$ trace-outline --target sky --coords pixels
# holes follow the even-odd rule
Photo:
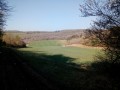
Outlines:
[[[8,17],[6,24],[6,30],[13,30],[30,31],[53,31],[67,29],[85,29],[90,28],[90,23],[91,25],[93,20],[94,22],[95,18],[96,17],[81,17],[81,13],[79,9],[80,8],[79,5],[83,3],[84,0],[7,0],[8,4],[8,5],[12,7],[12,9],[9,16]]]

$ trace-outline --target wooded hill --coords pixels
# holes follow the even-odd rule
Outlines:
[[[84,29],[77,29],[73,30],[64,30],[50,31],[52,32],[48,31],[29,31],[23,32],[23,31],[9,30],[4,32],[8,34],[16,35],[20,36],[23,40],[23,41],[27,42],[41,40],[63,40],[70,39],[72,37],[80,37],[84,35]]]

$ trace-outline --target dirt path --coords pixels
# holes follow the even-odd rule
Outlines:
[[[26,64],[22,62],[21,63],[21,58],[18,56],[13,52],[10,51],[12,50],[5,49],[1,49],[0,52],[0,90],[55,90],[59,89],[54,86],[39,74],[37,73],[31,68]]]

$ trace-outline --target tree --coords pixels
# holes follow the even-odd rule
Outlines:
[[[81,11],[83,16],[85,17],[90,16],[97,16],[97,20],[95,21],[94,22],[94,23],[91,30],[88,30],[87,33],[91,35],[95,35],[97,39],[101,40],[100,41],[105,47],[104,49],[106,57],[105,59],[112,63],[120,63],[120,0],[86,0],[84,4],[82,5],[80,5],[80,11]]]
[[[2,41],[3,29],[4,27],[7,14],[7,13],[9,10],[6,2],[4,1],[6,0],[0,0],[0,45]]]

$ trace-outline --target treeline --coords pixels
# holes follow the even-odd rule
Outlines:
[[[97,37],[93,34],[89,34],[88,31],[90,30],[84,30],[84,32],[80,34],[75,34],[70,36],[65,40],[67,40],[67,44],[82,44],[88,46],[99,47],[97,46],[102,47],[104,46]],[[106,32],[106,30],[102,30],[105,32]]]

